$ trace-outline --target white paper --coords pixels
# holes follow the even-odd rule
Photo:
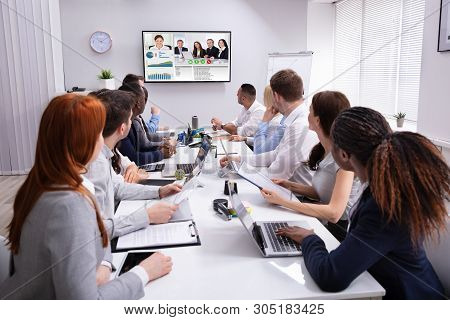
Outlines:
[[[184,221],[186,222],[181,222],[157,225],[150,225],[144,229],[139,230],[120,237],[119,238],[117,244],[117,249],[152,247],[170,245],[197,243],[197,236],[192,221]]]
[[[275,192],[283,198],[289,200],[297,199],[293,195],[291,191],[274,183],[271,179],[256,170],[255,168],[248,165],[244,161],[238,171],[238,175],[252,182],[258,186],[264,189],[270,190]]]

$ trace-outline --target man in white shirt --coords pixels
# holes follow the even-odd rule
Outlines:
[[[270,81],[270,85],[273,91],[274,106],[285,118],[284,125],[286,126],[284,135],[276,149],[269,152],[258,154],[253,154],[241,157],[237,156],[224,157],[220,161],[222,166],[227,165],[229,161],[244,161],[254,167],[267,167],[267,172],[270,178],[275,178],[290,179],[306,185],[311,185],[312,179],[312,172],[303,164],[308,158],[310,152],[314,145],[318,143],[318,139],[314,132],[309,130],[308,119],[309,111],[303,103],[303,82],[299,75],[294,71],[290,69],[286,69],[278,72],[273,75]]]
[[[233,121],[225,124],[219,119],[215,117],[211,120],[214,130],[222,129],[233,135],[237,135],[249,137],[253,137],[258,129],[258,125],[261,121],[266,108],[256,100],[256,90],[252,84],[242,84],[237,93],[238,103],[243,106],[241,111],[237,118]]]

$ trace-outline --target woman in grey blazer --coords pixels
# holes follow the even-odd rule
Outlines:
[[[102,285],[97,285],[96,276],[105,254],[109,254],[108,237],[88,181],[81,178],[86,166],[97,157],[103,145],[102,131],[105,123],[105,110],[100,101],[94,98],[68,94],[53,99],[44,112],[41,120],[37,144],[35,163],[27,179],[18,191],[14,204],[14,216],[9,228],[8,239],[12,255],[10,275],[0,286],[0,299],[135,299],[143,296],[143,289],[147,282],[170,272],[172,264],[170,258],[158,253],[153,255],[125,274]]]

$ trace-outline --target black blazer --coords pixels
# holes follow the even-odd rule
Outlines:
[[[179,48],[177,45],[174,49],[174,54],[180,54]],[[185,47],[182,47],[182,52],[188,51],[189,50]]]
[[[201,49],[200,52],[200,54],[199,58],[204,58],[205,54],[205,50],[203,49]],[[198,49],[194,48],[193,53],[193,58],[198,58],[197,55],[197,50]]]
[[[422,243],[415,249],[410,240],[410,233],[407,227],[398,224],[393,221],[388,222],[373,198],[370,189],[368,187],[363,193],[359,203],[351,219],[350,227],[347,236],[338,248],[328,253],[324,243],[317,235],[312,235],[305,238],[302,244],[302,248],[305,264],[313,279],[322,290],[334,292],[343,290],[348,287],[353,280],[366,270],[377,280],[386,291],[385,299],[444,299],[444,290],[431,264],[427,258]]]
[[[218,59],[228,59],[228,48],[226,48],[219,54]]]
[[[204,54],[208,55],[209,59],[211,57],[218,58],[219,53],[219,49],[217,47],[213,46],[211,49],[209,48],[206,49],[206,53]]]

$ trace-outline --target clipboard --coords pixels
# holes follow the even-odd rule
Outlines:
[[[168,229],[172,226],[183,223],[188,224],[190,235],[192,238],[190,242],[178,243],[162,243],[146,245],[142,245],[130,247],[118,247],[120,237],[111,240],[111,250],[113,253],[122,252],[126,252],[134,250],[153,250],[158,249],[179,247],[194,246],[200,246],[201,244],[200,238],[195,222],[191,220],[192,221],[179,222],[157,225],[150,225],[146,228],[132,232],[131,234],[123,236],[124,237],[131,235],[138,232],[142,232],[146,230],[150,230],[155,227],[164,228],[166,225]]]

